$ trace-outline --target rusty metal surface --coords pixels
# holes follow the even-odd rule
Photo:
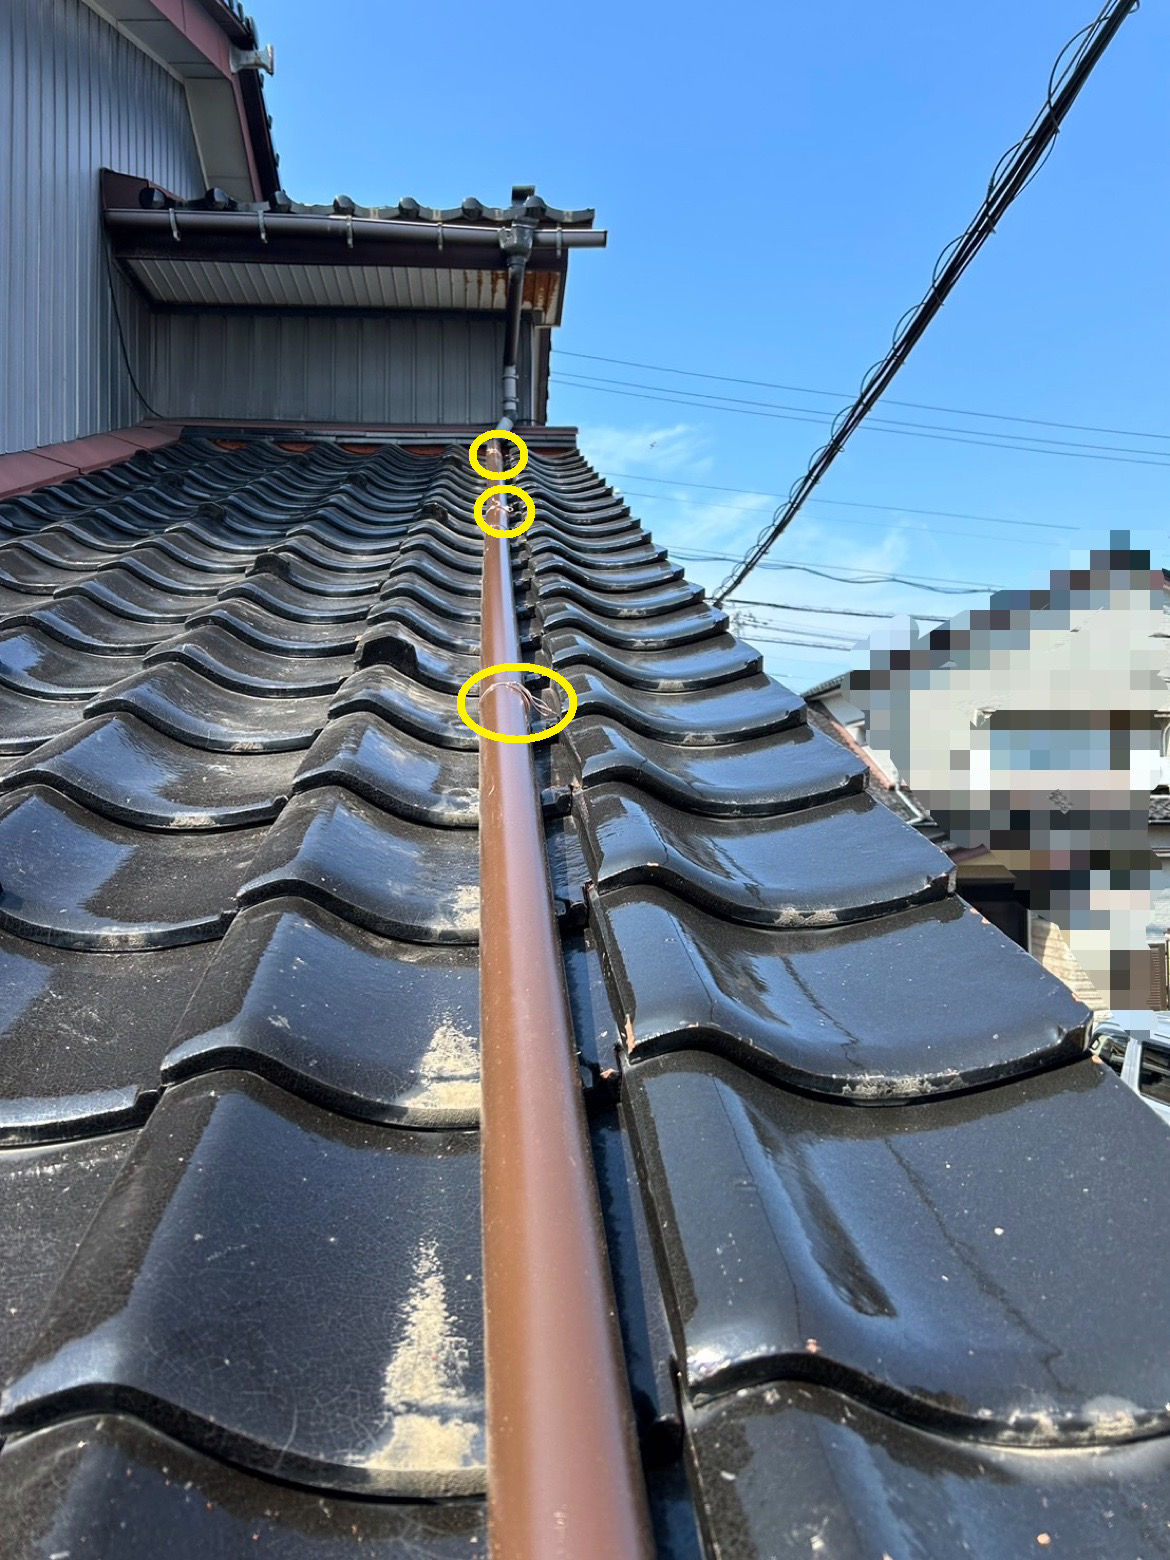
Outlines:
[[[480,740],[481,941],[483,1202],[490,1538],[493,1560],[649,1560],[653,1549],[578,1076],[530,745]],[[521,660],[507,541],[485,542],[482,639],[482,665]],[[481,686],[480,719],[491,731],[519,735],[528,729],[519,673],[504,673]],[[499,499],[485,516],[496,527],[509,524]],[[492,444],[483,462],[490,470],[503,469],[498,446]]]

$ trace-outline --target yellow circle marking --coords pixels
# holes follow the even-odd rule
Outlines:
[[[529,663],[500,663],[483,668],[465,681],[458,694],[457,705],[459,716],[467,726],[482,738],[507,743],[533,743],[550,738],[564,729],[575,716],[578,702],[576,692],[564,676],[550,667]],[[539,731],[521,735],[508,735],[494,732],[473,720],[467,712],[466,701],[473,686],[485,676],[501,671],[528,671],[556,681],[566,691],[569,707],[567,713],[552,727]]]
[[[514,538],[527,530],[533,523],[535,516],[535,506],[532,497],[520,487],[506,483],[500,483],[484,490],[475,501],[473,513],[476,522],[483,531],[490,536],[502,539]],[[526,510],[526,519],[512,529],[502,529],[493,527],[482,518],[484,505],[490,498],[503,494],[514,494],[523,499]]]
[[[495,477],[509,478],[518,475],[529,461],[529,452],[525,441],[514,433],[497,429],[481,433],[471,444],[469,452],[469,461],[474,470],[480,475],[490,480]],[[520,457],[513,467],[498,473],[489,471],[482,466],[477,457],[479,449],[487,441],[496,438],[509,439],[520,448]]]

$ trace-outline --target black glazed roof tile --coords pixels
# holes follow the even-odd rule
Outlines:
[[[67,564],[53,563],[31,554],[18,542],[0,547],[0,587],[12,592],[31,595],[50,595],[61,587],[73,583],[77,577],[75,568]]]
[[[160,1066],[172,1033],[215,951],[209,942],[113,954],[57,947],[0,931],[0,1144],[41,1142],[120,1129],[143,1120],[160,1089]],[[5,1156],[0,1152],[0,1176]]]
[[[448,534],[443,537],[423,536],[405,541],[398,555],[403,564],[408,562],[417,566],[427,562],[456,580],[462,575],[467,586],[475,585],[477,595],[481,564],[481,549],[460,546],[456,538]]]
[[[486,1523],[482,1501],[374,1501],[315,1493],[252,1475],[197,1451],[126,1415],[89,1415],[9,1440],[0,1454],[0,1531],[7,1534],[13,1558],[51,1553],[100,1556],[102,1560],[235,1560],[245,1554],[280,1556],[282,1560],[350,1560],[355,1553],[367,1560],[476,1560],[486,1554]],[[52,1551],[38,1547],[51,1534]]]
[[[1170,1423],[1170,1368],[1148,1297],[1170,1284],[1170,1249],[1149,1243],[1142,1197],[1120,1202],[1108,1195],[1099,1174],[1124,1138],[1156,1186],[1170,1167],[1170,1138],[1153,1112],[1133,1113],[1118,1077],[1090,1060],[961,1097],[867,1111],[850,1110],[761,1082],[715,1058],[686,1055],[632,1068],[625,1082],[669,1278],[668,1301],[688,1387],[700,1398],[750,1383],[799,1379],[830,1384],[905,1421],[975,1439],[1025,1447],[1107,1444],[1165,1431]]]
[[[320,695],[333,693],[354,669],[353,654],[329,656],[292,656],[287,653],[250,645],[220,624],[205,623],[161,643],[143,658],[145,667],[171,661],[187,665],[225,687],[262,697]]]
[[[41,743],[66,731],[83,716],[85,705],[81,702],[47,699],[0,685],[0,754],[21,754],[31,751]]]
[[[162,1071],[167,1082],[226,1067],[244,1067],[332,1110],[370,1120],[423,1128],[475,1126],[479,1109],[478,1037],[479,1021],[478,961],[474,949],[403,944],[358,927],[305,900],[282,898],[242,911],[230,928],[174,1034]]]
[[[383,809],[418,822],[449,827],[476,827],[478,823],[478,756],[472,751],[440,747],[397,729],[368,713],[355,713],[330,719],[297,771],[294,787],[298,793],[320,786],[342,786]]]
[[[111,687],[87,706],[86,714],[92,717],[119,711],[128,712],[158,730],[192,746],[220,752],[271,753],[307,748],[324,722],[329,704],[328,696],[259,695],[228,688],[183,663],[167,662],[150,668]]]
[[[383,600],[410,601],[416,602],[447,622],[479,624],[480,608],[478,598],[453,592],[436,583],[418,565],[412,564],[395,570],[388,575],[387,584],[382,593]],[[371,610],[370,621],[377,621],[381,606]]]
[[[480,646],[479,621],[452,620],[443,613],[409,600],[399,599],[397,588],[390,600],[381,602],[370,612],[368,620],[371,628],[363,640],[363,645],[378,637],[374,625],[400,625],[406,628],[412,636],[439,647],[444,647],[467,654],[478,654]]]
[[[568,679],[578,695],[578,715],[606,715],[623,726],[663,743],[706,748],[721,743],[741,742],[786,730],[804,721],[804,701],[761,674],[737,682],[684,691],[655,693],[612,679],[604,671],[574,670]]]
[[[103,574],[114,570],[135,578],[168,594],[201,598],[211,590],[226,588],[240,577],[241,570],[238,560],[233,564],[228,558],[215,570],[194,567],[172,556],[155,557],[143,547],[139,546],[126,552],[115,562],[107,562],[102,565]]]
[[[884,1554],[915,1560],[968,1560],[972,1556],[1074,1555],[1151,1556],[1165,1554],[1170,1520],[1170,1445],[1163,1437],[1109,1447],[1037,1453],[918,1430],[824,1386],[792,1382],[747,1389],[698,1410],[693,1419],[690,1458],[706,1532],[715,1553],[745,1560],[803,1560],[817,1551],[841,1560],[868,1560]]]
[[[737,925],[656,888],[619,889],[603,896],[599,930],[635,1055],[691,1046],[721,1053],[776,1079],[826,1094],[875,1103],[971,1088],[1072,1059],[1084,1051],[1088,1013],[1065,987],[965,903],[954,896],[897,913],[842,926],[782,931]]]
[[[542,593],[547,579],[555,586],[562,580],[575,583],[593,595],[619,595],[645,592],[683,581],[683,568],[666,560],[633,565],[603,561],[585,568],[558,551],[546,552],[530,552],[531,569]]]
[[[121,564],[117,564],[88,579],[72,584],[59,592],[59,600],[66,601],[72,596],[81,596],[103,606],[116,615],[141,624],[177,623],[182,621],[199,606],[208,604],[215,598],[209,584],[201,594],[195,595],[147,584]]]
[[[805,809],[781,818],[706,820],[702,822],[626,785],[608,785],[591,790],[587,804],[580,805],[593,880],[603,890],[644,884],[668,890],[723,918],[772,927],[828,926],[861,919],[942,897],[952,888],[953,868],[949,858],[918,834],[899,828],[895,817],[863,794],[827,806]]]
[[[220,936],[232,912],[234,893],[245,875],[263,830],[146,832],[105,818],[44,787],[32,786],[14,791],[0,799],[0,927],[26,938],[56,946],[110,952],[174,946]]]
[[[705,746],[661,742],[615,722],[588,715],[574,722],[565,734],[565,746],[573,755],[581,785],[587,789],[617,781],[628,782],[682,809],[714,817],[770,816],[861,791],[866,773],[864,763],[803,721],[765,736]]]
[[[597,670],[614,681],[634,689],[664,693],[691,693],[759,675],[763,660],[759,653],[727,634],[718,634],[701,644],[689,644],[675,649],[619,651],[580,632],[551,632],[545,636],[545,651],[558,671],[582,666]]]
[[[34,1429],[53,1418],[119,1407],[196,1448],[254,1471],[336,1491],[430,1496],[478,1493],[484,1485],[477,1142],[472,1133],[408,1132],[358,1123],[306,1103],[247,1073],[231,1071],[176,1085],[165,1093],[88,1229],[65,1284],[48,1305],[0,1402],[0,1424],[6,1431]]]
[[[591,1146],[609,1245],[609,1252],[636,1422],[643,1453],[652,1464],[677,1458],[682,1434],[680,1410],[673,1379],[673,1343],[638,1182],[631,1144],[617,1107],[595,1113],[590,1122]]]
[[[341,570],[324,568],[279,548],[260,553],[247,576],[247,580],[279,581],[310,597],[316,596],[342,602],[354,597],[368,597],[377,584],[376,576],[360,572],[351,566]],[[373,568],[378,569],[384,566],[376,561]]]
[[[566,573],[547,573],[538,577],[541,600],[556,602],[569,601],[589,612],[595,629],[598,618],[619,620],[656,618],[666,614],[676,612],[704,599],[701,588],[684,581],[619,592],[611,592],[588,588]],[[545,623],[551,621],[546,612]]]
[[[35,1336],[42,1307],[71,1262],[89,1224],[112,1185],[135,1140],[134,1133],[118,1133],[76,1141],[6,1149],[0,1153],[0,1272],[3,1276],[3,1324],[0,1328],[0,1382],[5,1381]],[[0,1547],[11,1529],[0,1524]]]
[[[380,664],[362,669],[344,683],[329,706],[330,718],[354,712],[369,712],[408,733],[434,745],[471,752],[478,751],[478,738],[458,717],[455,696],[415,682],[407,673],[393,666]],[[468,702],[470,712],[474,715],[477,702],[473,695]]]
[[[463,685],[480,667],[480,657],[457,648],[461,637],[457,630],[453,631],[450,649],[440,647],[402,623],[391,622],[378,625],[367,632],[359,643],[359,663],[362,667],[382,665],[398,669],[414,681],[439,691],[457,694]]]
[[[655,545],[645,533],[632,531],[618,540],[602,539],[589,543],[583,536],[570,537],[556,534],[540,534],[531,541],[529,553],[538,566],[541,560],[554,560],[559,568],[575,560],[586,572],[593,588],[604,589],[607,575],[613,572],[624,580],[634,569],[665,562],[667,558],[666,549]]]
[[[623,1038],[622,1028],[606,983],[594,928],[587,924],[564,932],[561,945],[567,990],[584,1086],[589,1094],[615,1098],[619,1089],[618,1056]]]
[[[75,700],[95,696],[112,682],[138,670],[142,657],[134,652],[120,655],[90,652],[67,646],[34,626],[0,633],[0,685],[41,698]]]
[[[218,599],[222,601],[247,601],[263,607],[274,615],[294,623],[318,623],[339,624],[361,622],[375,598],[371,592],[356,596],[326,596],[306,591],[269,573],[250,576],[221,592]]]
[[[305,897],[350,921],[386,936],[435,943],[475,943],[479,937],[478,836],[466,829],[438,829],[400,818],[339,787],[321,787],[295,795],[267,834],[238,896],[241,906],[289,895]]]
[[[74,595],[55,599],[33,611],[8,620],[8,627],[17,622],[35,627],[67,646],[108,654],[143,653],[174,632],[174,623],[153,620],[143,621],[123,617],[85,596]]]
[[[438,561],[427,552],[417,551],[403,555],[388,577],[388,589],[392,587],[398,573],[407,574],[435,585],[447,595],[461,597],[478,613],[480,594],[479,577],[450,567]]]
[[[236,599],[192,614],[188,621],[189,626],[209,625],[222,628],[247,645],[291,657],[332,657],[354,653],[360,625],[323,623],[308,624],[292,623],[257,604]]]
[[[651,617],[619,620],[600,615],[575,603],[558,600],[541,608],[539,616],[544,633],[568,630],[583,630],[590,642],[599,642],[623,652],[660,651],[695,645],[725,632],[729,621],[726,614],[703,604]],[[760,664],[756,659],[753,671]]]
[[[78,722],[60,737],[45,743],[14,763],[0,781],[0,791],[34,784],[50,787],[91,811],[140,828],[219,829],[272,821],[286,800],[301,756],[298,751],[274,753],[214,753],[182,743],[123,712]]]

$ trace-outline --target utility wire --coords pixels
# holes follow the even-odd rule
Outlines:
[[[762,608],[774,611],[789,611],[822,615],[846,616],[852,618],[863,617],[888,619],[894,617],[894,613],[884,611],[807,606],[781,602],[769,602],[739,597],[728,599],[728,605]]]
[[[1033,528],[1073,532],[1085,528],[1065,524],[1012,519],[959,512],[936,511],[899,505],[884,505],[822,498],[811,501],[818,504],[900,514],[909,514],[939,518],[950,518]],[[645,481],[672,486],[679,486],[726,493],[736,493],[754,497],[769,497],[773,495],[762,495],[756,490],[687,481],[672,477],[656,477],[648,475],[607,471],[607,476],[626,480]]]
[[[1090,75],[1131,11],[1137,7],[1137,0],[1108,0],[1096,18],[1061,49],[1049,78],[1046,101],[1021,140],[1005,154],[994,169],[983,202],[967,230],[939,255],[927,293],[896,327],[893,343],[886,357],[867,374],[857,399],[838,419],[828,442],[816,455],[746,557],[729,573],[714,598],[716,605],[740,586],[792,521],[852,435],[887,388],[948,297],[1012,203],[1039,170],[1053,146],[1062,123]]]
[[[1048,447],[1041,441],[1023,442],[1022,436],[1004,435],[998,439],[977,430],[942,431],[928,425],[898,425],[887,419],[876,419],[867,426],[867,431],[1025,453],[1162,467],[1170,465],[1170,454],[1157,451],[1132,450],[1122,447],[1084,445],[1078,448]],[[808,410],[752,409],[746,404],[726,404],[717,400],[684,399],[690,392],[672,392],[668,395],[657,394],[650,390],[625,389],[573,379],[554,373],[551,379],[576,389],[679,406],[691,410],[718,411],[730,414],[838,427],[842,420]],[[864,412],[852,420],[860,401],[849,409],[850,432],[855,431],[864,417]],[[1063,446],[1067,441],[1049,440],[1049,444]],[[840,446],[835,438],[826,449]],[[873,396],[867,400],[867,409],[877,397]],[[1118,453],[1096,453],[1114,450]]]
[[[1133,438],[1170,441],[1170,434],[1111,428],[958,408],[930,403],[920,403],[885,397],[885,404],[895,406],[989,420],[1012,422],[1034,426]],[[764,388],[799,394],[819,396],[840,400],[844,393],[731,376],[569,351],[555,345],[552,349],[554,355],[683,376],[756,388]]]
[[[953,436],[957,442],[985,442],[991,447],[1034,447],[1054,446],[1053,450],[1044,449],[1044,453],[1082,450],[1149,456],[1165,462],[1170,456],[1170,452],[1094,444],[1081,440],[1074,441],[1034,435],[1017,435],[998,430],[986,433],[979,430],[875,417],[867,424],[867,429],[904,434],[932,433]],[[759,408],[800,415],[790,419],[831,424],[834,419],[832,414],[814,409],[702,392],[695,392],[630,381],[605,379],[588,376],[575,376],[572,381],[575,388],[619,387],[657,392],[665,388],[669,396],[690,398],[687,403],[702,409],[735,410],[742,408]],[[555,374],[554,378],[566,383],[566,376]]]
[[[987,534],[971,530],[957,530],[907,522],[901,529],[905,531],[916,531],[934,537],[944,536],[985,542],[992,539]],[[1013,545],[1051,548],[1068,539],[1042,538],[1038,539],[1032,536],[1013,537]],[[817,517],[835,524],[862,527],[873,533],[874,527],[872,522],[861,518],[836,516],[830,517]],[[720,509],[750,519],[752,514],[740,506],[729,503],[708,502],[703,505],[705,510]],[[665,495],[635,490],[625,490],[625,497],[663,501]],[[738,561],[733,554],[729,561]]]
[[[911,577],[899,574],[856,570],[845,573],[832,570],[827,565],[815,564],[808,561],[786,561],[766,560],[759,566],[770,571],[797,571],[809,573],[838,583],[862,585],[897,583],[908,587],[955,595],[990,594],[996,590],[995,586],[985,583],[933,577]],[[670,552],[673,558],[684,561],[705,562],[736,562],[736,556],[730,553],[673,547]]]

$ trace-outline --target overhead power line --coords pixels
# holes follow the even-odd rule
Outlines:
[[[990,539],[987,534],[971,530],[946,529],[927,524],[906,522],[901,529],[905,531],[916,531],[933,537],[944,536],[967,540],[986,541]],[[1055,538],[1013,537],[1013,545],[1049,548],[1059,545]],[[741,518],[752,518],[743,507],[730,503],[706,502],[703,506],[704,510],[718,509],[737,515]],[[864,527],[872,533],[874,528],[872,522],[856,517],[832,516],[833,524]],[[664,495],[631,489],[624,489],[624,497],[662,501]],[[737,555],[733,555],[731,561],[737,561]]]
[[[867,423],[867,431],[1025,453],[1119,463],[1170,466],[1170,453],[1051,439],[1046,440],[1002,433],[998,438],[977,430],[948,430],[935,425],[902,423],[880,418]],[[786,408],[767,403],[736,402],[733,397],[700,399],[696,393],[670,390],[667,394],[656,393],[661,387],[639,386],[631,382],[593,382],[553,372],[550,379],[577,389],[661,403],[693,410],[715,411],[738,415],[836,427],[840,419],[806,408]],[[631,388],[617,388],[629,384]]]
[[[912,588],[953,595],[989,594],[995,591],[996,586],[986,583],[925,576],[914,576],[855,569],[840,573],[841,568],[807,561],[786,561],[766,560],[759,566],[770,571],[795,571],[804,572],[845,584],[864,585],[897,583]],[[671,556],[677,560],[700,562],[736,562],[736,556],[730,553],[677,547],[671,547]]]
[[[772,611],[788,611],[855,618],[862,617],[887,619],[896,615],[890,612],[862,609],[853,609],[810,606],[779,602],[770,602],[739,597],[728,599],[728,605],[762,608]]]
[[[961,512],[936,511],[900,505],[875,504],[820,497],[812,501],[818,504],[860,509],[870,511],[965,520],[1041,529],[1073,532],[1084,528],[1060,523],[1030,521]],[[649,475],[607,471],[608,477],[727,493],[735,493],[758,498],[772,496],[760,494],[757,490],[688,481],[673,477],[655,477]]]
[[[739,587],[786,529],[853,434],[888,387],[956,285],[1014,201],[1045,161],[1069,109],[1138,0],[1108,0],[1096,18],[1061,49],[1049,78],[1046,101],[1021,140],[1005,154],[994,169],[984,198],[968,229],[939,255],[926,295],[899,323],[888,355],[867,374],[857,399],[836,421],[829,442],[820,449],[746,557],[728,575],[714,598],[717,604]]]
[[[1139,431],[1073,423],[909,401],[886,397],[885,404],[907,408],[975,418],[1131,438],[1170,441],[1170,434]],[[553,346],[553,355],[713,381],[841,400],[844,393],[667,366],[569,351],[559,346]]]

